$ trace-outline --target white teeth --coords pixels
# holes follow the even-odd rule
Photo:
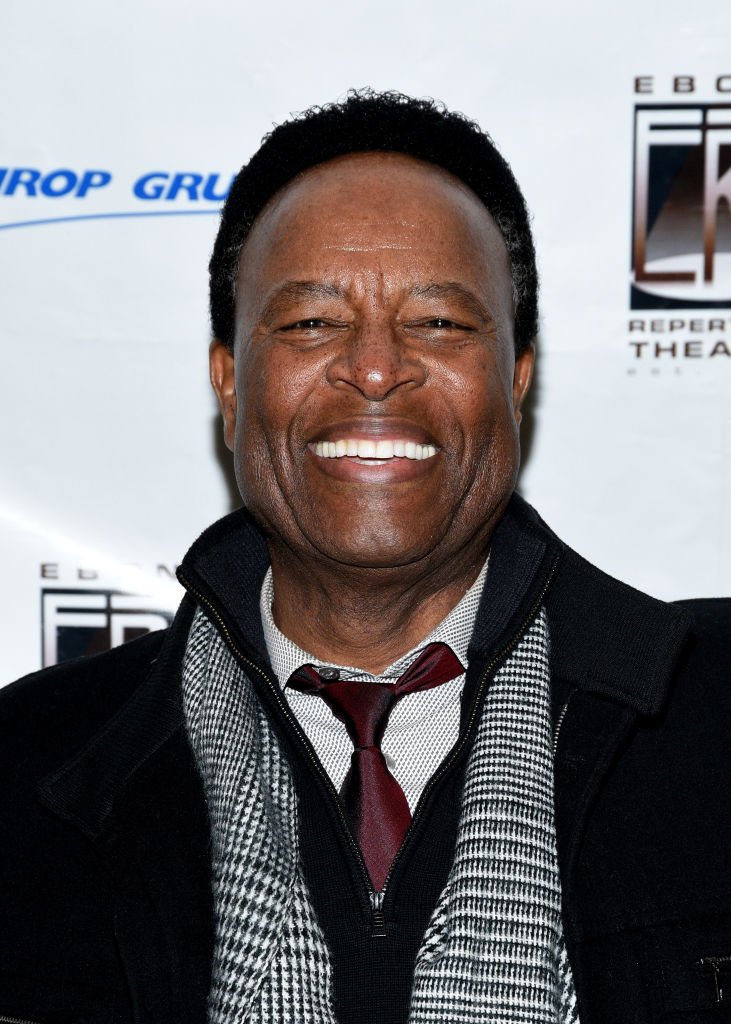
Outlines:
[[[422,460],[430,458],[436,455],[438,450],[435,446],[417,444],[411,441],[395,440],[383,440],[375,441],[360,439],[342,439],[335,442],[316,442],[314,446],[315,454],[323,458],[341,458],[345,456],[367,459],[389,460],[393,458],[406,458],[412,460]]]
[[[358,440],[358,458],[375,458],[376,454],[376,446],[375,442],[367,440]]]

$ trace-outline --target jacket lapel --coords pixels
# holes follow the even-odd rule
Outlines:
[[[576,937],[578,923],[573,892],[573,879],[589,814],[600,787],[621,744],[635,726],[638,714],[631,708],[582,691],[574,691],[569,698],[564,719],[558,732],[554,765],[555,780],[554,789],[557,851],[562,884],[564,929],[568,941]]]
[[[200,778],[185,734],[180,697],[180,666],[193,607],[185,600],[151,670],[113,720],[81,752],[40,785],[38,795],[47,808],[76,827],[93,844],[109,872],[115,900],[115,936],[137,1021],[147,1024],[204,1024],[210,978],[214,929],[208,817]]]
[[[598,794],[621,749],[641,722],[660,715],[667,703],[677,665],[687,641],[691,620],[686,611],[649,597],[605,575],[568,548],[563,547],[561,565],[546,602],[549,619],[552,674],[558,718],[555,740],[555,792],[557,845],[562,884],[564,925],[570,960],[582,926],[574,894],[574,881],[583,841]]]
[[[95,841],[109,868],[117,893],[115,934],[138,1019],[146,1024],[167,1024],[171,1020],[192,1024],[204,1024],[210,982],[214,927],[208,817],[199,777],[183,732],[179,729],[130,779],[117,804],[108,826]]]

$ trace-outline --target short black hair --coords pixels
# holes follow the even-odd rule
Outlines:
[[[437,165],[463,181],[478,197],[494,219],[506,244],[511,268],[517,354],[531,343],[537,331],[537,274],[534,248],[525,199],[509,166],[488,135],[475,122],[431,99],[416,99],[394,91],[378,93],[367,89],[350,91],[343,101],[312,108],[293,116],[264,137],[261,146],[234,179],[223,209],[221,221],[210,262],[210,307],[213,336],[229,347],[233,347],[235,319],[235,289],[240,253],[255,220],[273,196],[300,173],[346,154],[372,151],[397,152]]]

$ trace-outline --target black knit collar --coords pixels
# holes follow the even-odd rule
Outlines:
[[[654,599],[615,580],[588,563],[557,538],[532,508],[517,494],[512,497],[492,539],[489,568],[469,651],[470,660],[484,661],[499,652],[517,634],[542,602],[547,606],[551,641],[552,669],[563,681],[626,703],[641,714],[655,714],[664,704],[673,667],[679,656],[690,622],[686,611]],[[246,509],[238,509],[213,525],[196,540],[180,566],[179,578],[188,591],[211,611],[249,657],[266,666],[268,659],[259,610],[259,594],[270,561],[265,539]]]
[[[267,651],[260,617],[259,594],[270,561],[265,539],[247,511],[241,507],[205,531],[191,547],[178,570],[179,580],[195,598],[216,611],[217,617],[236,638],[238,645],[259,661],[267,662]],[[523,511],[529,508],[519,497],[514,496],[493,537],[490,552],[490,565],[470,646],[470,655],[489,655],[506,629],[519,614],[537,586],[543,584],[549,544],[540,529],[529,529]],[[558,546],[552,542],[549,562],[557,558]]]

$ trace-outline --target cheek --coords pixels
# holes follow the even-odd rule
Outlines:
[[[237,375],[237,385],[240,428],[248,434],[265,432],[262,428],[269,423],[276,425],[286,414],[286,399],[290,390],[287,386],[286,378],[274,360],[266,358],[266,352],[257,347],[252,346],[240,362]]]
[[[484,354],[474,360],[468,369],[445,380],[444,391],[448,413],[462,436],[466,449],[482,448],[496,432],[503,433],[507,420],[512,418],[512,392],[505,384],[501,370],[488,355]]]
[[[242,460],[267,460],[276,467],[283,467],[290,462],[287,454],[302,443],[300,424],[310,396],[319,378],[302,353],[280,346],[262,344],[257,348],[253,347],[241,362],[239,370],[239,412],[237,424],[237,451]]]
[[[512,380],[506,380],[504,368],[486,354],[474,361],[469,372],[451,383],[451,414],[454,425],[460,436],[460,444],[455,448],[456,459],[455,472],[461,476],[468,491],[474,490],[475,500],[484,500],[486,494],[501,490],[515,478],[519,459],[518,446],[518,427],[514,415],[512,397]]]

